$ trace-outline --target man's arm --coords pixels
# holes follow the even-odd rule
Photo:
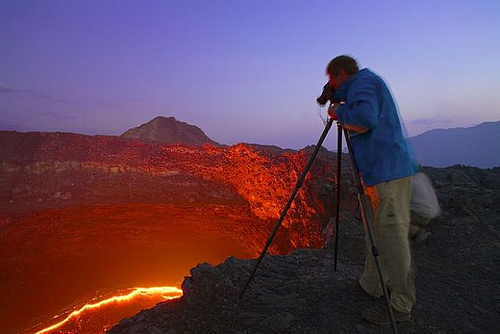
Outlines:
[[[379,94],[378,83],[371,78],[364,78],[350,85],[346,103],[339,106],[335,113],[345,128],[357,132],[361,133],[375,129],[378,125],[379,111]]]
[[[364,133],[369,131],[370,129],[367,127],[357,125],[353,125],[343,124],[343,128],[347,130],[352,131],[359,133]],[[328,110],[329,117],[335,120],[339,120],[338,116],[337,115],[337,111],[340,105],[336,104],[337,105],[331,105]]]
[[[347,130],[352,131],[359,133],[364,133],[369,131],[370,129],[365,127],[353,125],[343,125],[343,128]]]

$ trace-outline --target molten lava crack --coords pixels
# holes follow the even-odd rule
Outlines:
[[[135,288],[126,294],[122,295],[113,296],[95,303],[89,303],[72,312],[61,321],[60,321],[55,324],[36,332],[36,334],[48,333],[54,330],[59,329],[63,326],[68,324],[73,321],[77,321],[83,314],[92,310],[97,310],[114,303],[132,303],[137,299],[143,297],[148,297],[151,299],[170,300],[178,298],[182,295],[182,290],[176,287],[165,286],[165,287]],[[81,323],[76,326],[81,328]]]

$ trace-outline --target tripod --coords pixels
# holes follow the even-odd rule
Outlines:
[[[379,276],[380,282],[387,307],[393,333],[398,333],[398,332],[392,309],[389,295],[379,256],[378,250],[376,246],[371,215],[371,205],[364,191],[356,161],[354,156],[350,137],[348,132],[344,131],[345,138],[349,153],[352,171],[356,184],[358,201],[361,208],[362,219],[365,229],[370,241],[372,254],[374,258]],[[326,124],[325,128],[318,141],[313,152],[310,157],[306,166],[302,172],[291,195],[269,237],[264,248],[259,257],[250,275],[239,296],[240,301],[253,278],[263,258],[271,244],[289,209],[308,172],[314,161],[318,152],[322,145],[332,125],[334,120],[330,118]],[[335,269],[336,271],[339,216],[340,182],[340,169],[342,138],[342,125],[337,121],[338,131],[338,149],[337,153],[338,157],[337,168],[337,201],[335,249]]]

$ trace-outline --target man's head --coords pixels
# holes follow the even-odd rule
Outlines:
[[[357,73],[359,69],[356,60],[349,56],[345,55],[341,55],[331,60],[327,67],[326,72],[329,77],[329,82],[330,86],[336,89],[342,85],[349,77]]]

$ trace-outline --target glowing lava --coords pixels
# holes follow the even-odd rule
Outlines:
[[[164,286],[166,287],[135,288],[128,290],[128,293],[110,297],[95,303],[89,303],[72,312],[61,321],[51,326],[36,332],[36,334],[47,333],[57,329],[59,333],[63,332],[78,333],[104,333],[104,331],[117,323],[120,319],[131,316],[142,309],[154,306],[158,302],[179,298],[182,294],[182,290],[176,287]]]

